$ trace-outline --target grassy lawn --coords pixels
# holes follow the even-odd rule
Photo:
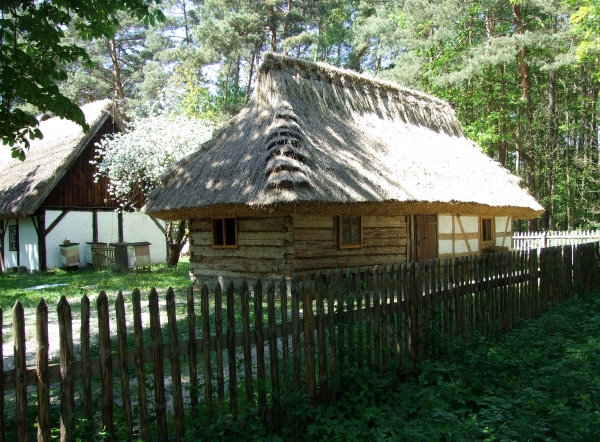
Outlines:
[[[121,290],[128,294],[135,288],[139,288],[144,293],[155,287],[160,290],[166,290],[170,285],[177,292],[182,292],[189,286],[190,282],[188,271],[189,261],[183,258],[177,267],[169,268],[163,265],[152,265],[152,273],[137,273],[129,272],[117,273],[107,269],[101,270],[86,268],[67,270],[58,270],[48,273],[28,274],[4,273],[0,274],[0,306],[4,312],[10,312],[16,300],[20,300],[26,308],[35,307],[42,296],[50,304],[56,304],[63,294],[70,300],[79,299],[86,293],[90,298],[96,296],[100,290],[105,290],[109,296],[117,293]],[[55,287],[35,288],[36,287],[57,285]]]

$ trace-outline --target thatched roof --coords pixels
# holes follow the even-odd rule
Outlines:
[[[544,210],[519,184],[519,179],[484,154],[464,135],[452,108],[445,102],[428,95],[324,64],[308,62],[268,53],[260,69],[254,96],[247,106],[197,152],[176,163],[163,177],[163,184],[150,195],[146,211],[160,218],[169,219],[212,216],[307,214],[402,214],[453,213],[514,216],[520,218],[536,217]]]
[[[33,214],[64,175],[67,170],[110,115],[112,104],[110,100],[101,100],[81,107],[90,128],[88,132],[84,133],[81,127],[74,122],[56,117],[41,122],[39,126],[44,138],[31,141],[29,150],[26,150],[26,159],[22,161],[10,157],[10,149],[6,146],[0,146],[0,219],[23,217]]]

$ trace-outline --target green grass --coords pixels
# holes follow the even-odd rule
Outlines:
[[[165,291],[170,285],[177,292],[182,292],[191,284],[188,274],[189,262],[182,259],[177,267],[169,268],[163,265],[152,265],[152,273],[140,273],[128,272],[118,273],[108,269],[102,270],[87,268],[64,270],[58,269],[49,273],[44,272],[35,274],[0,273],[0,307],[6,312],[11,310],[16,300],[20,300],[25,308],[35,307],[42,297],[49,303],[56,303],[63,294],[70,300],[80,298],[85,294],[96,297],[100,290],[104,290],[110,295],[114,294],[121,290],[129,293],[135,288],[139,288],[143,292],[147,292],[153,287]],[[67,284],[63,286],[34,290],[28,289],[37,286],[54,284]]]

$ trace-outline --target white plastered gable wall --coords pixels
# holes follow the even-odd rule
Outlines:
[[[444,258],[481,253],[481,244],[480,217],[471,215],[443,214],[438,214],[438,249],[440,258]],[[494,217],[495,233],[494,246],[512,248],[512,217]]]

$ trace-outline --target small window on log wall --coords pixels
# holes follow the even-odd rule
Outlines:
[[[237,248],[237,218],[212,218],[213,242],[213,247],[218,248]]]
[[[9,226],[9,251],[17,251],[19,246],[18,239],[18,232],[17,227],[18,226],[14,225],[13,226]]]
[[[493,232],[494,224],[492,218],[481,218],[481,239],[482,243],[493,243],[494,239],[494,230]]]
[[[340,248],[358,248],[362,247],[362,219],[360,216],[356,217],[348,217],[340,216],[338,229],[339,233],[339,244]]]

